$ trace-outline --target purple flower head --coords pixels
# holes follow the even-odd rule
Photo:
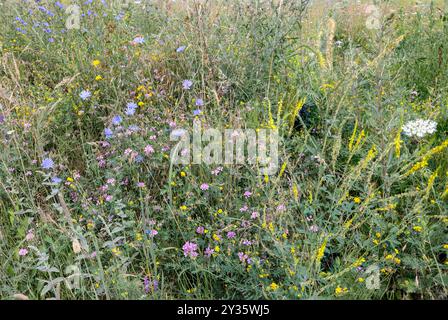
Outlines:
[[[232,231],[229,231],[227,234],[227,238],[230,239],[234,238],[236,235],[236,233]]]
[[[205,183],[203,183],[202,185],[201,183],[200,189],[204,191],[208,190],[209,189],[209,185]]]
[[[184,255],[185,257],[196,258],[198,255],[197,251],[198,247],[196,243],[191,242],[187,241],[183,246],[182,248],[184,252]]]
[[[196,233],[200,234],[204,234],[205,230],[206,229],[202,226],[199,226],[198,228],[197,226]]]
[[[48,170],[53,168],[54,167],[54,163],[52,159],[50,158],[47,158],[43,159],[41,166],[44,169]]]
[[[201,110],[199,109],[197,109],[193,111],[193,115],[196,116],[197,116],[201,114]]]
[[[207,257],[209,257],[214,253],[214,249],[211,249],[209,245],[205,250],[204,253]]]
[[[192,88],[190,87],[194,84],[193,83],[192,81],[187,79],[188,80],[184,80],[182,83],[182,86],[184,90],[188,90]]]
[[[28,250],[25,248],[21,248],[18,253],[20,257],[21,256],[24,256],[28,254]]]
[[[181,53],[185,51],[186,47],[187,46],[181,46],[177,48],[176,51],[177,53]]]

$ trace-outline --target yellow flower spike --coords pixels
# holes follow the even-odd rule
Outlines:
[[[297,202],[299,195],[299,193],[297,184],[294,183],[292,188],[294,197],[294,198]]]
[[[356,118],[355,124],[351,137],[349,141],[349,145],[348,147],[350,152],[353,148],[353,145],[356,135],[358,125],[358,121]]]
[[[287,162],[285,161],[282,165],[280,172],[278,176],[278,178],[281,178],[287,166]]]
[[[327,238],[325,238],[321,246],[318,250],[316,254],[316,263],[319,264],[322,258],[323,258],[327,243]]]
[[[396,158],[400,158],[401,150],[401,142],[402,144],[401,135],[401,127],[397,132],[396,136],[394,140],[395,154]]]

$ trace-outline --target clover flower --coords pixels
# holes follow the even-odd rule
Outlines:
[[[209,189],[209,185],[206,183],[202,183],[204,184],[201,184],[200,189],[204,191],[205,191]]]
[[[409,137],[415,137],[422,138],[427,135],[433,134],[437,129],[437,122],[430,120],[417,119],[417,120],[407,122],[402,128],[403,134],[404,134]]]
[[[182,248],[184,252],[185,257],[189,256],[190,258],[194,258],[198,256],[198,253],[196,252],[198,248],[197,244],[192,242],[187,241],[183,246]]]

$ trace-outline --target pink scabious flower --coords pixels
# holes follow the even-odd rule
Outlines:
[[[18,253],[20,257],[21,256],[24,256],[28,254],[28,250],[25,248],[21,248]]]
[[[142,188],[144,188],[145,187],[145,183],[143,182],[138,182],[137,185],[137,187]]]
[[[112,201],[113,196],[111,195],[106,195],[105,198],[106,201],[108,202]]]
[[[205,256],[209,258],[214,252],[214,249],[210,248],[210,246],[208,246],[205,250],[204,252]]]
[[[107,184],[114,185],[115,185],[116,180],[114,178],[110,178],[106,180]]]
[[[126,150],[125,148],[124,155],[126,155],[127,156],[131,154],[133,151],[131,148],[127,148]]]
[[[204,234],[205,230],[206,229],[202,226],[199,226],[198,228],[197,226],[196,233],[200,234]]]
[[[209,189],[209,185],[205,183],[203,183],[202,185],[201,183],[200,189],[204,191],[208,190]]]
[[[198,255],[197,251],[198,247],[196,243],[191,242],[187,241],[183,246],[182,248],[184,252],[184,255],[185,257],[196,258]]]
[[[243,207],[239,209],[240,212],[244,212],[248,210],[248,206],[246,205],[243,206]]]
[[[236,233],[232,231],[229,231],[227,234],[227,238],[230,239],[234,238],[236,235]]]
[[[248,191],[247,190],[244,194],[245,197],[248,198],[252,195],[252,192]]]
[[[255,211],[253,213],[252,211],[251,218],[251,219],[255,219],[259,217],[259,212]]]
[[[144,153],[148,156],[152,154],[153,152],[154,154],[154,149],[151,145],[147,145],[144,149]]]

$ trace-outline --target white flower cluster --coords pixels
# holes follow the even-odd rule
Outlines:
[[[421,138],[429,134],[434,134],[432,133],[436,132],[437,126],[437,122],[430,120],[417,119],[417,120],[407,122],[403,127],[402,130],[405,135],[411,137],[416,137]]]

